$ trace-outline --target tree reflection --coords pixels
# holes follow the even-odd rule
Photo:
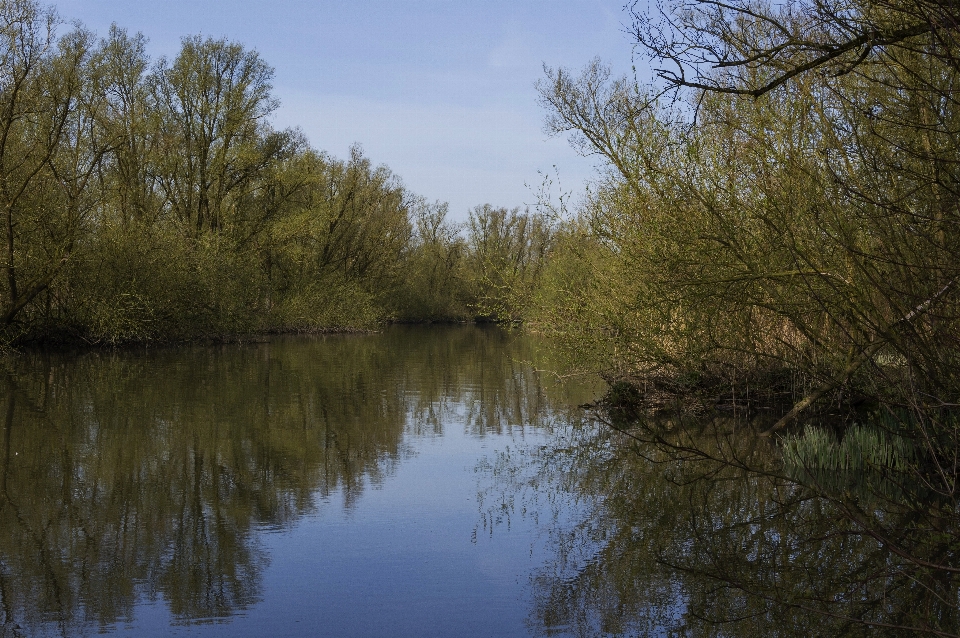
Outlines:
[[[626,432],[583,426],[577,430],[578,443],[546,458],[540,476],[567,476],[565,489],[593,505],[589,514],[555,534],[556,559],[535,576],[532,625],[540,634],[611,635],[804,636],[815,635],[955,635],[960,627],[957,570],[960,565],[960,540],[957,536],[955,506],[931,499],[895,509],[889,501],[850,492],[832,492],[786,475],[775,446],[744,431],[744,424],[732,420],[692,423],[661,420],[646,422]],[[927,523],[940,520],[939,529]]]
[[[45,354],[23,355],[2,367],[0,479],[0,625],[50,626],[52,620],[64,635],[92,625],[104,627],[131,619],[138,599],[162,600],[180,622],[226,617],[257,602],[268,557],[256,542],[258,527],[283,527],[334,497],[350,508],[367,486],[385,481],[398,463],[411,454],[405,435],[441,435],[451,413],[477,436],[541,421],[543,391],[527,362],[533,354],[530,342],[503,331],[465,327],[440,330],[394,329],[380,335],[277,339],[247,346],[196,347],[147,353],[90,352],[68,357]]]

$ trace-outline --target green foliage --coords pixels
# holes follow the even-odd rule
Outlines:
[[[887,435],[882,431],[870,426],[854,425],[847,429],[839,442],[831,432],[821,427],[808,426],[801,435],[788,438],[782,447],[786,464],[796,470],[803,469],[852,472],[861,472],[867,470],[902,470],[915,459],[915,450],[912,442],[897,435]]]
[[[470,213],[468,224],[469,267],[475,299],[472,305],[477,316],[497,320],[520,320],[523,311],[530,303],[539,281],[553,238],[553,227],[548,217],[541,213],[522,212],[518,209],[495,208],[486,204],[475,208]]]
[[[266,304],[270,309],[273,324],[278,328],[309,329],[325,327],[371,327],[388,316],[393,293],[401,279],[402,258],[410,239],[409,196],[387,167],[374,167],[358,148],[354,148],[348,161],[338,161],[312,151],[301,153],[290,166],[296,177],[291,180],[290,213],[277,218],[256,241],[267,277]]]
[[[663,85],[646,88],[629,79],[616,79],[596,60],[578,75],[548,68],[539,88],[549,131],[571,135],[576,148],[599,157],[605,168],[576,218],[566,223],[546,274],[537,317],[586,364],[616,382],[604,407],[623,439],[610,448],[622,457],[638,453],[629,469],[613,468],[632,480],[662,466],[667,489],[681,488],[648,510],[652,485],[624,488],[623,521],[604,537],[605,551],[582,574],[587,593],[616,612],[658,588],[631,566],[651,558],[712,580],[709,598],[684,600],[684,609],[715,622],[757,624],[762,635],[812,622],[806,634],[843,618],[834,633],[855,635],[876,629],[954,635],[957,625],[956,560],[960,374],[960,262],[960,173],[957,6],[919,0],[915,2],[791,3],[694,1],[658,3],[650,16],[632,4],[639,46],[661,63],[660,79],[678,91],[668,100]],[[672,388],[680,412],[705,396],[716,407],[743,392],[783,385],[786,391],[768,392],[753,424],[642,418],[656,386]],[[706,504],[727,489],[734,484],[733,500],[662,526],[671,532],[655,556],[623,548],[616,538],[660,540],[651,523],[679,502]],[[819,426],[785,433],[780,450],[756,430],[781,431],[815,409],[822,409]],[[604,477],[594,490],[613,506],[611,481]],[[568,578],[557,579],[558,595],[577,600]]]
[[[9,326],[58,276],[74,250],[98,201],[97,192],[88,188],[110,141],[102,127],[103,97],[93,89],[99,82],[92,35],[78,28],[57,39],[55,32],[59,22],[57,15],[28,0],[0,2],[0,74],[4,78],[0,92],[0,209],[3,217],[3,244],[0,255],[3,280],[0,284],[0,326]]]
[[[55,288],[56,294],[69,301],[61,311],[63,324],[84,340],[93,343],[113,343],[182,339],[243,333],[259,328],[257,282],[260,275],[255,256],[237,252],[232,245],[214,236],[195,242],[185,242],[177,229],[161,225],[144,228],[131,224],[125,228],[101,229],[96,244],[71,263],[63,280]]]
[[[819,491],[844,497],[855,496],[865,503],[906,505],[917,499],[919,455],[913,440],[887,431],[876,426],[855,424],[845,430],[841,439],[824,427],[807,426],[802,434],[787,436],[783,442],[782,452],[787,475],[802,484],[810,486]]]
[[[545,299],[575,300],[565,268],[575,277],[581,301],[559,311],[545,304],[542,319],[613,376],[698,375],[728,386],[733,379],[781,369],[794,377],[800,390],[811,389],[811,401],[843,386],[855,395],[910,402],[950,402],[960,389],[955,365],[960,324],[956,293],[957,208],[945,203],[959,182],[957,146],[951,139],[959,111],[950,100],[934,106],[930,95],[948,95],[954,71],[920,56],[903,53],[886,68],[826,82],[802,76],[759,100],[709,92],[696,94],[696,122],[689,122],[682,106],[663,106],[635,84],[613,80],[597,61],[578,77],[550,69],[540,89],[552,131],[572,131],[584,150],[601,155],[610,167],[567,231],[572,239],[563,242]],[[894,88],[893,80],[904,73],[915,73],[916,91]],[[907,376],[912,375],[913,390],[902,394]]]
[[[387,167],[374,165],[357,147],[342,161],[312,149],[298,130],[274,130],[267,119],[279,104],[271,91],[272,70],[256,53],[235,42],[195,36],[184,38],[177,56],[150,61],[144,39],[114,26],[103,41],[79,27],[61,35],[58,15],[31,0],[0,0],[0,67],[8,80],[0,95],[0,209],[4,214],[0,291],[0,344],[52,338],[105,344],[227,336],[259,331],[371,328],[386,320],[465,320],[478,314],[497,319],[519,319],[530,298],[549,243],[550,229],[541,217],[487,206],[476,209],[469,229],[448,222],[446,204],[431,205],[410,193]]]
[[[404,278],[397,290],[397,297],[393,302],[397,320],[463,321],[471,318],[468,306],[471,302],[468,285],[468,245],[461,235],[461,226],[447,220],[448,207],[446,203],[430,204],[423,200],[416,200],[412,209],[413,225],[411,241],[405,253]]]
[[[150,98],[159,127],[154,133],[158,152],[153,156],[154,170],[170,213],[182,223],[200,233],[232,226],[240,215],[243,199],[257,188],[259,172],[285,150],[283,140],[270,132],[264,119],[279,105],[270,93],[273,71],[256,54],[235,43],[196,36],[183,39],[180,54],[170,63],[161,58],[149,79]]]

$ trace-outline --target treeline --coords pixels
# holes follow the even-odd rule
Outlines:
[[[468,224],[451,223],[445,204],[432,204],[410,192],[387,167],[376,166],[355,147],[347,159],[336,159],[311,147],[298,129],[275,130],[268,120],[279,104],[271,91],[272,69],[256,53],[230,41],[187,36],[175,58],[150,60],[144,38],[115,27],[102,39],[80,26],[67,27],[54,11],[31,0],[1,0],[0,5],[0,204],[3,214],[3,242],[0,254],[0,345],[45,340],[115,343],[217,337],[267,331],[367,328],[387,320],[513,320],[529,295],[552,237],[553,227],[546,216],[484,205],[472,210]]]

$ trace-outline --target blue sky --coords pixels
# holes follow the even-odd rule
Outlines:
[[[482,1],[424,0],[278,0],[253,2],[232,0],[63,0],[54,4],[65,19],[77,19],[99,34],[105,34],[113,21],[131,32],[142,32],[148,39],[151,56],[175,56],[182,36],[197,34],[229,38],[257,51],[275,69],[274,94],[282,103],[273,120],[277,127],[300,126],[315,147],[344,158],[352,144],[359,143],[374,162],[387,164],[411,190],[431,200],[449,201],[453,218],[463,220],[471,207],[484,203],[508,207],[534,205],[542,174],[558,174],[562,189],[577,195],[593,174],[594,159],[578,157],[564,139],[550,138],[542,131],[543,115],[533,85],[542,75],[542,64],[580,68],[597,55],[621,74],[631,72],[631,42],[623,27],[628,19],[621,0]]]

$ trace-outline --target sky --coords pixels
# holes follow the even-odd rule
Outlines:
[[[486,203],[507,208],[534,206],[545,177],[553,178],[553,197],[563,192],[577,199],[595,172],[596,158],[578,156],[564,137],[552,138],[543,131],[544,112],[538,104],[534,83],[543,76],[543,65],[579,69],[598,56],[618,74],[632,73],[632,43],[624,28],[630,18],[623,8],[624,0],[312,0],[63,0],[54,3],[63,19],[79,21],[101,36],[114,24],[147,37],[151,57],[176,56],[182,36],[198,34],[232,40],[254,50],[275,70],[273,95],[281,102],[272,119],[275,128],[300,127],[315,148],[344,159],[356,143],[375,164],[386,164],[411,191],[431,201],[448,201],[452,219],[465,220],[471,207]]]

